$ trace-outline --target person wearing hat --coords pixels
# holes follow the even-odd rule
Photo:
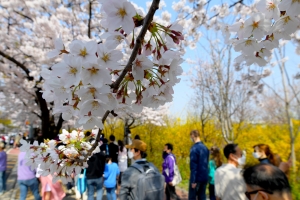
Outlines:
[[[138,168],[144,168],[145,170],[145,167],[150,169],[156,174],[158,174],[158,176],[162,176],[161,178],[162,182],[162,187],[164,184],[164,177],[160,174],[159,170],[151,163],[146,160],[147,155],[146,153],[147,147],[146,143],[141,140],[133,140],[132,145],[128,145],[124,146],[128,149],[128,157],[133,159],[135,161],[134,162],[131,166],[126,169],[122,175],[121,182],[121,186],[119,196],[120,200],[135,200],[140,199],[145,197],[143,197],[139,196],[140,193],[139,188],[140,190],[142,186],[138,186],[138,181],[140,177],[141,172]],[[163,194],[164,188],[162,188],[162,196]],[[156,183],[155,183],[154,185],[161,185]],[[158,193],[160,192],[159,190]]]

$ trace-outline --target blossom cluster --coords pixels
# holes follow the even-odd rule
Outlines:
[[[287,0],[282,1],[278,0],[261,0],[256,3],[256,12],[251,15],[250,17],[245,20],[241,19],[232,25],[223,25],[222,31],[227,41],[231,41],[234,45],[234,50],[242,54],[235,58],[235,63],[237,66],[257,64],[259,66],[266,66],[269,61],[270,61],[273,49],[279,47],[279,40],[290,40],[292,35],[299,27],[300,22],[298,17],[299,13],[300,5],[299,1]],[[230,38],[231,34],[234,34],[234,38]]]
[[[55,49],[48,53],[48,57],[53,58],[60,56],[62,60],[49,68],[43,68],[41,75],[44,79],[43,88],[43,98],[48,102],[54,102],[53,114],[61,113],[64,120],[76,119],[76,127],[83,129],[89,129],[98,128],[102,130],[104,126],[105,114],[109,112],[128,109],[137,112],[141,112],[145,106],[155,108],[172,101],[173,86],[181,80],[177,77],[183,73],[180,65],[183,61],[180,54],[177,50],[177,46],[183,38],[181,26],[176,23],[167,26],[151,21],[146,33],[132,63],[127,62],[128,49],[124,50],[122,46],[129,46],[130,55],[134,53],[134,48],[138,43],[136,39],[141,32],[140,26],[144,26],[145,17],[138,14],[133,5],[125,0],[100,1],[104,18],[100,25],[108,30],[102,35],[103,41],[94,41],[74,40],[66,47],[61,37],[54,40]],[[63,145],[54,148],[59,143],[53,140],[46,141],[39,146],[36,144],[30,145],[23,141],[23,150],[29,152],[29,163],[35,166],[42,161],[41,169],[45,171],[43,175],[51,174],[67,181],[71,173],[77,174],[81,168],[86,167],[86,158],[92,155],[91,149],[93,145],[86,139],[81,131],[75,131],[71,133],[64,131],[59,137]],[[117,86],[113,85],[120,80]],[[120,75],[125,72],[125,77]]]
[[[46,140],[40,144],[36,141],[32,144],[28,143],[24,140],[19,141],[22,145],[20,151],[26,152],[25,160],[27,160],[26,165],[30,166],[33,169],[41,169],[39,172],[42,176],[53,175],[53,181],[62,180],[63,183],[71,182],[71,176],[75,174],[79,174],[83,168],[87,168],[87,163],[84,157],[91,150],[92,146],[96,141],[94,138],[96,137],[97,131],[92,131],[91,135],[86,136],[82,130],[73,130],[72,132],[68,132],[64,128],[59,136],[59,141],[55,140]],[[92,153],[100,152],[99,146],[97,146]]]

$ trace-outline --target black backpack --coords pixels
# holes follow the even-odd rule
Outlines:
[[[137,185],[137,193],[136,195],[138,200],[160,200],[164,199],[164,184],[165,180],[164,176],[160,173],[154,165],[148,162],[143,162],[143,165],[137,162],[132,165],[129,167],[133,167],[137,169],[140,173],[137,178],[138,178]]]

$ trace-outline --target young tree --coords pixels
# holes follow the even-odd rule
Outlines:
[[[200,114],[204,127],[205,123],[208,119],[218,119],[218,125],[225,140],[228,143],[234,142],[238,135],[242,130],[243,124],[250,122],[253,118],[253,113],[251,103],[251,96],[255,87],[259,87],[256,80],[240,81],[236,81],[244,74],[240,71],[236,71],[231,59],[231,46],[227,45],[223,47],[216,42],[208,38],[209,44],[210,44],[209,49],[205,49],[210,57],[210,61],[200,61],[198,66],[191,71],[192,75],[191,81],[196,93],[194,102],[200,106]],[[238,126],[235,131],[234,126]]]

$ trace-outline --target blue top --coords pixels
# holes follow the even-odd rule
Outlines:
[[[191,147],[190,152],[190,183],[207,183],[208,179],[208,175],[209,171],[208,169],[209,155],[209,151],[205,145],[201,142],[197,142]]]
[[[117,164],[112,162],[113,163],[107,164],[105,165],[104,178],[104,186],[107,188],[112,188],[116,187],[116,183],[117,183],[116,181],[117,177],[120,173],[119,168]]]
[[[217,167],[214,160],[210,160],[209,163],[209,184],[214,185],[214,181],[215,173]]]

